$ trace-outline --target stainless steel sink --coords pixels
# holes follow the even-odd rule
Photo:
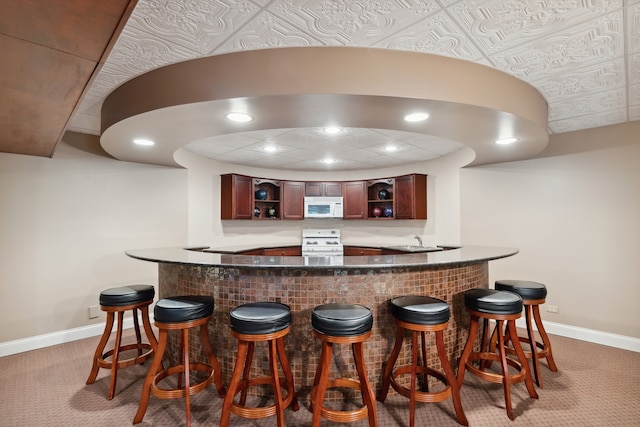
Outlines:
[[[439,247],[427,247],[416,245],[402,245],[398,246],[391,246],[387,247],[388,249],[401,251],[408,252],[427,252],[442,251],[443,249]]]

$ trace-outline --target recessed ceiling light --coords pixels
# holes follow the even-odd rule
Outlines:
[[[502,145],[506,145],[511,144],[517,141],[517,138],[513,137],[508,137],[510,138],[502,138],[495,140],[495,144]]]
[[[398,150],[398,147],[394,145],[388,145],[383,149],[387,152],[393,152]]]
[[[277,147],[273,145],[268,145],[263,148],[263,151],[268,152],[273,152],[277,151]]]
[[[155,142],[151,140],[147,139],[134,139],[133,142],[138,145],[145,146],[151,146],[155,145]]]
[[[329,127],[326,127],[323,129],[325,133],[330,134],[336,134],[341,132],[341,128],[333,126]]]
[[[422,112],[414,112],[416,113],[411,113],[405,116],[404,120],[408,122],[417,122],[426,120],[429,116],[429,114]]]
[[[320,161],[324,162],[322,163],[328,164],[332,164],[336,162],[336,160],[331,158],[326,158]]]
[[[245,113],[234,112],[226,114],[226,118],[232,121],[237,122],[248,122],[254,119],[253,118],[253,117]]]

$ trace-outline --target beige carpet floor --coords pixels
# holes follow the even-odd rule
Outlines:
[[[550,372],[544,363],[542,370],[544,385],[537,400],[529,398],[523,384],[514,385],[512,393],[516,420],[507,419],[501,385],[484,383],[472,375],[466,375],[461,397],[465,412],[471,426],[640,426],[640,353],[632,352],[551,335],[554,354],[560,372]],[[109,382],[108,372],[102,368],[94,385],[85,386],[98,336],[52,347],[0,358],[0,426],[130,426],[138,405],[142,383],[148,364],[122,370],[119,376],[116,396],[111,402],[106,399]],[[161,400],[151,397],[150,405],[141,426],[184,426],[184,405],[182,400]],[[222,402],[212,386],[192,398],[193,426],[218,426]],[[416,415],[416,426],[456,426],[452,404],[450,400],[435,404],[418,403]],[[408,426],[408,400],[394,394],[383,403],[377,403],[380,426]],[[308,407],[308,390],[300,392],[301,409],[297,412],[287,411],[287,426],[310,426],[311,416]],[[254,421],[244,420],[232,415],[230,426],[275,426],[275,418]],[[350,425],[365,426],[367,422],[361,421]],[[336,425],[324,420],[322,426]]]

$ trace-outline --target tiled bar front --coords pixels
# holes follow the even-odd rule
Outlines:
[[[313,337],[310,323],[311,311],[315,306],[330,302],[344,302],[361,304],[372,309],[374,316],[373,334],[365,345],[366,362],[370,380],[376,392],[379,388],[383,367],[393,346],[395,329],[388,305],[390,298],[402,295],[424,295],[443,299],[451,305],[450,324],[445,333],[445,344],[455,369],[467,337],[468,316],[465,311],[462,296],[464,291],[477,287],[488,287],[488,261],[478,261],[474,263],[399,267],[338,268],[308,269],[291,267],[275,268],[236,267],[159,263],[159,294],[161,298],[177,295],[210,295],[214,297],[215,305],[214,319],[209,326],[211,341],[221,366],[224,382],[228,384],[233,370],[237,343],[230,333],[229,313],[232,308],[241,304],[258,301],[278,301],[290,306],[293,318],[291,332],[285,339],[287,351],[294,375],[296,388],[304,398],[312,386],[320,350],[320,342]],[[346,346],[337,346],[333,371],[343,376],[356,377],[350,349]],[[266,346],[257,345],[252,375],[260,375],[268,371]],[[433,337],[429,337],[429,365],[439,369]],[[195,332],[190,340],[192,357],[203,360]],[[169,343],[169,356],[174,359],[178,353],[177,338]],[[408,346],[398,362],[406,363],[409,355]]]

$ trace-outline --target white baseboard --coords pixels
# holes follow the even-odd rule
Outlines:
[[[102,335],[105,327],[104,323],[95,324],[36,336],[27,338],[0,343],[0,357],[38,349],[86,338]],[[133,328],[133,317],[126,317],[123,322],[123,329]],[[116,322],[114,322],[114,330],[115,332]]]
[[[632,337],[605,332],[547,321],[542,322],[547,333],[594,343],[632,351],[636,352],[640,352],[640,339]],[[526,328],[526,323],[524,318],[520,318],[515,322],[518,327]]]
[[[104,329],[104,323],[91,325],[12,341],[0,343],[0,357],[38,349],[95,336],[100,336]],[[637,352],[640,352],[640,339],[636,338],[579,327],[544,321],[545,330],[550,334],[571,338]],[[129,317],[124,319],[123,329],[133,328],[133,319]],[[526,327],[524,319],[520,318],[516,323],[518,327]]]

